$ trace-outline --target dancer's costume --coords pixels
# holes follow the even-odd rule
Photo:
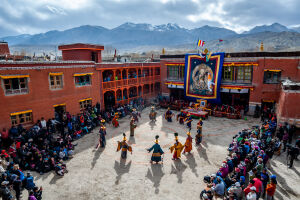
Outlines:
[[[202,141],[202,127],[199,123],[198,121],[197,128],[197,133],[195,138],[196,142],[196,145],[199,145]]]
[[[131,152],[132,154],[132,147],[128,145],[129,144],[125,141],[127,140],[126,137],[125,133],[123,133],[123,141],[120,142],[119,140],[118,143],[117,152],[121,150],[121,158],[126,159],[127,157],[127,151]]]
[[[158,163],[158,162],[162,161],[161,155],[164,154],[164,153],[159,144],[158,145],[159,141],[158,140],[159,136],[158,135],[154,138],[156,139],[155,142],[155,144],[150,148],[146,150],[149,152],[151,152],[153,149],[153,151],[151,159],[151,163],[154,162]]]
[[[175,138],[175,142],[173,146],[171,147],[170,148],[171,153],[173,153],[173,160],[176,160],[181,158],[181,153],[184,147],[178,140],[178,133],[174,133]],[[173,152],[174,150],[174,154]]]
[[[112,123],[114,127],[118,127],[119,125],[119,124],[118,120],[119,116],[118,112],[116,112],[114,118],[112,119]]]
[[[187,117],[186,119],[185,119],[187,127],[190,129],[191,129],[192,121],[193,121],[192,117],[188,112]]]
[[[151,109],[149,116],[150,120],[152,121],[156,121],[156,116],[157,112],[154,110],[154,106],[152,106]]]
[[[201,125],[202,128],[203,124],[202,118],[200,118],[197,124],[197,125]]]
[[[165,114],[165,118],[168,122],[172,122],[172,116],[173,114],[171,110],[170,109],[169,107]]]
[[[190,130],[188,133],[187,131],[187,138],[186,139],[184,153],[186,153],[186,152],[190,153],[192,149],[192,142],[193,138],[191,136]]]
[[[105,147],[106,145],[106,137],[105,139],[106,133],[106,127],[104,126],[105,120],[103,120],[105,119],[101,120],[101,124],[99,132],[100,136],[99,140],[100,146],[101,147]]]
[[[134,136],[134,130],[137,126],[135,123],[135,121],[133,117],[131,118],[130,127],[130,136]]]
[[[139,113],[137,112],[135,108],[133,108],[132,111],[132,116],[137,123],[138,121],[138,117]]]
[[[186,117],[186,115],[183,111],[182,109],[181,111],[177,116],[177,122],[178,120],[180,124],[184,124],[184,121]]]

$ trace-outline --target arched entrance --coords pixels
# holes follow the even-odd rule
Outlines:
[[[106,109],[113,108],[111,107],[115,106],[115,92],[113,91],[108,91],[104,93],[104,104]]]
[[[137,88],[135,87],[131,87],[129,90],[129,98],[132,98],[137,96]]]
[[[138,96],[140,96],[141,98],[142,94],[142,86],[139,86],[138,89]]]
[[[150,89],[149,84],[145,84],[143,87],[143,91],[144,95],[147,94],[151,93],[150,92]]]
[[[122,91],[120,88],[119,91],[118,89],[116,93],[117,101],[121,101],[122,99]]]
[[[123,91],[123,100],[128,99],[127,89],[126,87]]]

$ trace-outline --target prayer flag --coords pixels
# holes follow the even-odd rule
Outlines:
[[[204,46],[205,42],[206,41],[200,40],[199,39],[197,45],[200,46]]]

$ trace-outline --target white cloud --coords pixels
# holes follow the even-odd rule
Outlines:
[[[205,25],[224,27],[240,32],[246,30],[259,24],[270,24],[276,22],[289,26],[299,24],[300,14],[300,1],[298,0],[233,0],[228,1],[222,0],[123,0],[0,0],[0,19],[6,22],[3,23],[7,30],[0,32],[0,38],[4,34],[13,32],[18,33],[30,33],[57,29],[61,30],[87,24],[96,25],[112,28],[117,26],[127,21],[135,23],[150,23],[155,25],[169,23],[176,23],[184,27],[189,28],[199,27]]]
[[[46,5],[47,8],[54,14],[66,15],[66,13],[63,9],[54,7],[55,6]]]

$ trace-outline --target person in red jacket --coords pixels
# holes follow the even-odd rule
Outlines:
[[[250,180],[250,182],[248,186],[244,189],[245,196],[247,196],[250,191],[251,193],[251,189],[249,189],[253,186],[254,186],[255,181],[254,180]]]
[[[260,198],[261,194],[263,194],[263,184],[261,180],[260,181],[261,175],[259,174],[257,174],[255,178],[253,180],[255,181],[254,186],[256,187],[256,191],[258,199]]]

